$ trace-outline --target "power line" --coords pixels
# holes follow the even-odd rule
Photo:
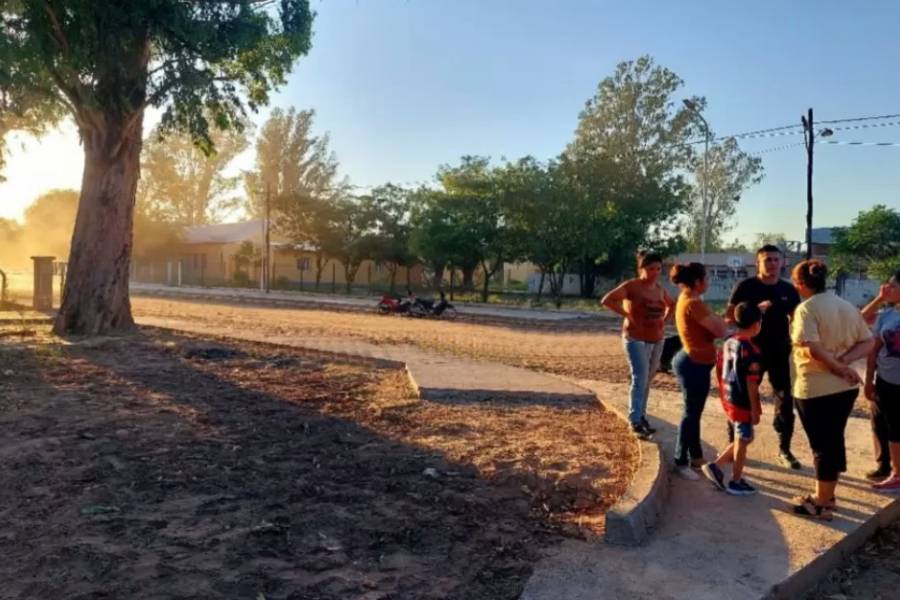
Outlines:
[[[889,122],[873,123],[864,123],[855,125],[839,126],[830,128],[834,131],[856,130],[872,128],[877,128],[890,127],[900,125],[900,121],[887,121]]]
[[[795,143],[789,144],[768,148],[748,153],[751,155],[760,155],[783,150],[800,146],[804,146],[804,142],[797,142]]]
[[[723,141],[730,138],[741,139],[747,139],[776,137],[790,135],[803,135],[802,123],[793,125],[787,125],[716,137],[710,141]],[[816,121],[815,125],[846,123],[879,120],[894,118],[900,118],[900,114],[888,114],[884,115],[831,120]],[[884,124],[878,123],[831,128],[835,130],[859,129],[875,127],[884,127],[900,125],[900,122],[896,121]],[[684,142],[691,145],[702,143],[706,140],[702,139]]]
[[[822,140],[816,142],[822,144],[858,146],[868,146],[891,147],[900,147],[900,142],[874,142],[854,141],[832,140]]]
[[[900,114],[888,114],[884,115],[852,118],[832,120],[823,120],[815,122],[821,124],[828,124],[852,122],[875,120],[878,120],[890,118],[896,118],[900,117]]]

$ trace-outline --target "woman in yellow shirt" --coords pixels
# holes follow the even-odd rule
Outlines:
[[[793,392],[801,422],[807,435],[814,458],[816,477],[815,494],[795,499],[794,513],[827,520],[831,518],[839,473],[846,471],[845,427],[859,390],[860,376],[850,364],[868,354],[874,342],[865,321],[856,307],[826,290],[827,268],[820,260],[807,260],[800,263],[793,269],[792,280],[803,301],[795,311],[791,327],[793,380]]]

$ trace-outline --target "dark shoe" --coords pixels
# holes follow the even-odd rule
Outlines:
[[[648,432],[652,435],[652,434],[656,433],[657,430],[655,428],[651,427],[647,419],[644,417],[641,421],[641,426]]]
[[[884,466],[882,465],[875,469],[866,473],[865,476],[868,479],[876,482],[880,482],[884,480],[891,475],[891,470],[890,466]]]
[[[638,439],[644,440],[648,440],[652,438],[653,431],[648,428],[642,423],[637,423],[639,424],[632,425],[632,431]]]
[[[800,470],[802,466],[798,459],[789,451],[781,451],[778,458],[781,465],[788,467],[795,470]]]
[[[792,512],[797,515],[827,521],[833,520],[833,509],[828,506],[817,505],[811,496],[793,498]]]
[[[725,491],[726,487],[724,480],[724,475],[721,469],[714,463],[709,463],[702,466],[701,470],[706,477],[714,484],[717,489]]]
[[[757,489],[753,486],[743,479],[736,481],[730,481],[725,491],[730,495],[743,496],[749,496],[757,493]]]

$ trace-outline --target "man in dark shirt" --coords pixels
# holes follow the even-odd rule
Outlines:
[[[760,348],[763,359],[763,373],[767,374],[775,395],[774,427],[779,439],[779,459],[781,463],[794,469],[800,469],[801,465],[791,452],[790,448],[795,420],[790,378],[790,362],[791,347],[789,326],[794,310],[801,300],[795,288],[788,282],[781,279],[781,271],[784,264],[784,255],[776,245],[765,245],[756,252],[757,275],[739,282],[733,290],[726,309],[726,321],[734,324],[734,310],[737,303],[746,302],[757,305],[763,313],[762,327],[759,335],[753,339],[754,344]],[[729,428],[729,440],[733,440],[733,429]]]

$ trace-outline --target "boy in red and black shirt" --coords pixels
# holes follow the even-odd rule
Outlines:
[[[761,404],[758,389],[762,370],[760,350],[751,340],[760,332],[762,317],[760,309],[754,304],[743,302],[735,307],[734,318],[739,330],[726,340],[718,354],[716,371],[722,404],[736,437],[722,452],[714,462],[703,466],[702,471],[717,487],[731,495],[750,495],[757,492],[742,476],[747,447],[754,439],[754,426],[760,422]],[[723,466],[732,462],[732,479],[725,485]]]

